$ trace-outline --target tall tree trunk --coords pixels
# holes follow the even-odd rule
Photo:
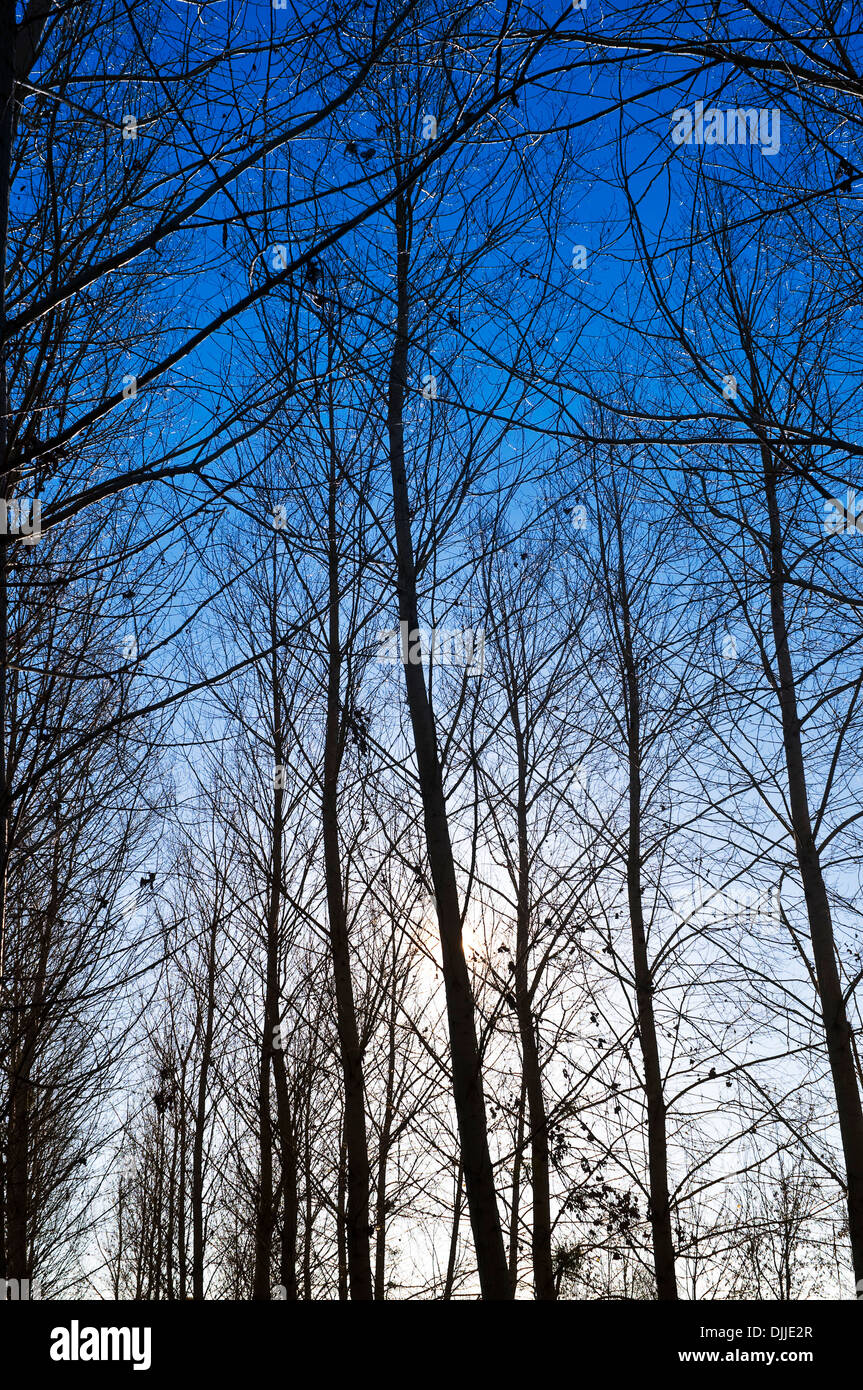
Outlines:
[[[811,822],[795,682],[785,612],[785,573],[781,522],[776,491],[777,469],[769,446],[762,441],[761,453],[769,520],[770,548],[770,611],[777,670],[777,685],[794,845],[806,904],[825,1040],[836,1101],[838,1121],[846,1172],[848,1221],[855,1281],[863,1280],[863,1110],[855,1063],[852,1032],[847,1014],[838,967],[830,905]]]
[[[288,1301],[296,1301],[298,1297],[297,1264],[298,1196],[297,1156],[295,1122],[291,1107],[284,1050],[274,1052],[273,1061],[276,1091],[282,1195],[282,1223],[280,1245],[280,1281],[285,1290],[285,1296]]]
[[[337,1240],[338,1301],[348,1301],[348,1274],[346,1228],[347,1159],[344,1138],[342,1137],[339,1149],[336,1222]]]
[[[523,1071],[519,1097],[514,1155],[513,1160],[512,1197],[510,1219],[508,1260],[514,1295],[517,1289],[518,1275],[518,1234],[520,1214],[521,1188],[521,1177],[525,1140],[526,1084]]]
[[[6,278],[13,141],[16,127],[16,84],[29,76],[52,0],[29,0],[19,29],[16,25],[16,5],[8,0],[0,6],[0,472],[0,506],[13,496],[16,480],[9,459],[9,416]],[[27,1169],[29,1141],[29,1081],[20,1095],[21,1057],[26,1058],[25,1072],[28,1078],[33,1059],[30,1041],[19,1037],[18,1011],[12,1013],[12,1057],[20,1056],[10,1077],[7,1130],[8,1157],[5,1166],[0,1158],[0,1277],[27,1277]],[[6,527],[0,541],[0,994],[7,991],[7,912],[11,815],[13,799],[10,769],[8,689],[8,568],[10,539]]]
[[[30,1225],[31,1110],[34,1100],[32,1075],[43,1025],[43,1013],[52,938],[52,924],[57,911],[57,884],[55,876],[49,905],[41,931],[38,960],[30,978],[31,999],[22,1001],[23,983],[16,979],[15,999],[17,1004],[12,1015],[15,1030],[10,1068],[9,1117],[7,1140],[7,1200],[6,1215],[7,1259],[9,1278],[31,1278],[29,1229]]]
[[[204,1016],[204,1029],[195,1108],[191,1190],[192,1226],[192,1298],[204,1300],[204,1271],[205,1249],[203,1203],[204,1177],[204,1140],[207,1117],[207,1095],[212,1058],[215,1004],[215,965],[218,913],[213,911],[208,938],[206,996]]]
[[[464,1172],[461,1163],[459,1163],[455,1185],[450,1243],[445,1281],[442,1297],[442,1301],[451,1301],[453,1292],[456,1266],[459,1233],[463,1200]]]
[[[31,1277],[28,1256],[28,1214],[30,1143],[30,1110],[32,1095],[29,1073],[34,1053],[32,1031],[28,1029],[20,1045],[13,1050],[10,1064],[11,1080],[8,1113],[7,1144],[7,1191],[6,1212],[7,1270],[10,1277],[18,1279]]]
[[[15,45],[16,41],[15,4],[7,3],[0,6],[0,467],[2,471],[1,506],[12,495],[14,483],[8,454],[9,438],[9,407],[6,329],[6,273],[12,149],[15,125]],[[6,526],[0,544],[0,682],[0,981],[5,973],[7,896],[11,791],[8,780],[7,718],[8,620],[8,598],[7,587],[9,535]]]
[[[188,1135],[187,1076],[189,1052],[184,1055],[180,1076],[179,1093],[180,1112],[179,1139],[179,1170],[177,1202],[178,1295],[181,1302],[187,1298],[187,1195]]]
[[[678,1299],[668,1182],[666,1110],[654,1008],[654,981],[647,948],[642,899],[641,866],[641,712],[639,680],[634,651],[628,588],[625,567],[625,552],[622,520],[618,509],[617,524],[619,602],[622,625],[622,648],[628,767],[629,819],[626,860],[627,889],[637,1007],[638,1034],[645,1075],[650,1214],[657,1295],[660,1300]]]
[[[152,1213],[152,1220],[154,1232],[151,1284],[153,1299],[159,1301],[161,1297],[163,1284],[164,1208],[164,1197],[166,1154],[166,1111],[158,1116],[157,1134],[156,1190]]]
[[[536,1299],[543,1301],[554,1300],[556,1296],[552,1263],[548,1129],[536,1030],[532,1009],[532,993],[529,982],[530,926],[530,863],[527,821],[527,775],[525,742],[515,698],[510,709],[515,732],[518,764],[517,818],[518,853],[517,914],[514,988],[522,1057],[523,1079],[527,1095],[531,1153],[532,1227],[532,1259]]]
[[[453,1087],[469,1211],[481,1290],[483,1299],[509,1300],[513,1298],[488,1142],[486,1114],[472,992],[463,947],[459,897],[444,794],[435,723],[421,664],[412,664],[406,651],[403,656],[407,700],[417,761],[427,848],[437,908],[453,1076]],[[387,418],[397,559],[398,616],[410,635],[418,630],[418,601],[405,464],[403,414],[406,394],[409,348],[409,273],[408,208],[403,194],[395,199],[397,250],[396,279],[397,319],[388,387]]]
[[[6,330],[6,275],[12,142],[14,126],[15,5],[7,3],[0,7],[0,466],[3,475],[0,490],[0,505],[4,506],[12,491],[8,452],[8,384]],[[7,993],[7,904],[11,794],[8,740],[8,573],[9,535],[4,533],[0,540],[0,991]],[[6,1143],[0,1143],[0,1155],[8,1151],[0,1176],[0,1277],[26,1277],[20,1249],[20,1231],[14,1235],[15,1252],[13,1260],[8,1226],[10,1193],[9,1186],[13,1181],[20,1188],[20,1173],[11,1174],[13,1134],[22,1124],[15,1095],[14,1058],[16,1051],[17,1012],[10,1017],[13,1035],[10,1061],[8,1110],[4,1118],[7,1134]]]
[[[260,1182],[256,1217],[253,1298],[257,1301],[271,1300],[272,1257],[276,1212],[273,1178],[273,1129],[270,1084],[274,1054],[281,1048],[279,994],[279,929],[284,842],[284,742],[278,657],[277,566],[276,547],[278,539],[274,539],[272,562],[272,597],[270,615],[270,636],[272,647],[270,682],[274,757],[275,761],[265,949],[265,988],[263,1037],[261,1043],[258,1096],[259,1124]],[[287,1123],[283,1115],[280,1129]]]
[[[179,1140],[178,1125],[176,1117],[171,1132],[171,1155],[168,1179],[168,1207],[166,1225],[166,1297],[172,1301],[176,1298],[175,1277],[177,1227],[177,1169],[179,1153]]]
[[[388,1050],[384,1105],[384,1114],[379,1143],[376,1190],[376,1232],[374,1294],[375,1300],[385,1300],[387,1206],[386,1194],[388,1155],[392,1139],[392,1129],[394,1114],[394,1091],[396,1056],[396,1018],[397,1008],[396,951],[393,946],[393,971],[388,1026]]]
[[[259,1182],[255,1229],[255,1256],[253,1282],[253,1298],[257,1301],[269,1301],[271,1296],[272,1249],[276,1215],[273,1179],[273,1129],[270,1087],[271,1061],[279,1026],[278,985],[276,962],[276,949],[270,919],[267,924],[265,997],[264,1004],[264,1033],[261,1043],[258,1084],[259,1148]]]
[[[338,821],[338,789],[345,731],[342,713],[338,554],[336,499],[337,477],[335,456],[332,452],[328,493],[328,674],[322,798],[322,822],[329,933],[336,999],[337,1025],[344,1090],[344,1131],[347,1167],[346,1244],[351,1297],[356,1300],[371,1300],[373,1296],[370,1254],[369,1209],[370,1172],[367,1141],[363,1065],[355,1007],[342,876]]]
[[[311,1150],[311,1113],[310,1084],[309,1086],[308,1103],[305,1110],[304,1121],[304,1165],[305,1199],[303,1245],[303,1300],[309,1302],[312,1297],[312,1253],[313,1211],[312,1159]]]

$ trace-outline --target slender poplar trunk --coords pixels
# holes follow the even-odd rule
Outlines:
[[[386,1192],[388,1158],[392,1135],[392,1126],[395,1112],[394,1095],[396,1052],[396,1012],[397,1008],[396,981],[396,952],[393,948],[393,972],[388,1027],[388,1052],[384,1104],[384,1114],[379,1144],[376,1191],[376,1233],[374,1295],[376,1300],[384,1300],[386,1291],[385,1276],[387,1211]]]
[[[168,1299],[172,1301],[176,1298],[175,1275],[177,1227],[177,1169],[179,1153],[179,1142],[178,1127],[175,1120],[171,1135],[171,1155],[168,1179],[168,1204],[165,1247],[166,1251],[166,1294]]]
[[[187,1082],[188,1052],[184,1057],[180,1077],[180,1091],[181,1118],[179,1130],[179,1159],[177,1240],[179,1293],[180,1300],[185,1300],[187,1296],[187,1179],[188,1157],[188,1131]]]
[[[520,1212],[521,1190],[521,1174],[525,1142],[526,1084],[522,1073],[518,1109],[515,1147],[513,1160],[512,1197],[510,1219],[508,1261],[514,1296],[517,1289],[518,1275],[518,1231]]]
[[[304,1169],[305,1197],[303,1259],[303,1300],[309,1302],[312,1297],[312,1272],[311,1267],[312,1249],[313,1218],[311,1136],[310,1101],[306,1108],[304,1130]]]
[[[271,1300],[272,1257],[276,1215],[273,1175],[273,1125],[270,1086],[274,1055],[281,1046],[279,996],[279,928],[284,842],[284,737],[278,664],[277,561],[274,540],[272,563],[272,603],[270,615],[270,634],[272,649],[270,680],[274,756],[275,760],[268,897],[266,919],[264,1024],[259,1067],[258,1105],[259,1114],[260,1180],[256,1218],[253,1298],[257,1301]],[[283,1132],[288,1123],[282,1113],[279,1117],[279,1128]],[[280,1109],[280,1093],[277,1085],[276,1102]]]
[[[453,1088],[469,1210],[482,1298],[505,1301],[513,1296],[489,1150],[486,1114],[472,992],[463,947],[459,897],[446,808],[435,724],[421,665],[412,663],[407,651],[403,654],[406,692],[418,768],[428,856],[435,894],[453,1073]],[[397,320],[388,387],[387,414],[397,561],[398,612],[410,635],[418,630],[418,601],[405,461],[403,415],[406,395],[409,348],[409,270],[408,207],[403,194],[395,198],[397,250],[396,277]]]
[[[346,1227],[347,1160],[345,1142],[343,1136],[339,1150],[336,1223],[337,1229],[338,1301],[348,1301],[348,1273]]]
[[[13,142],[17,123],[15,95],[16,83],[28,77],[51,6],[43,0],[27,5],[21,30],[16,26],[16,5],[8,0],[0,6],[0,475],[0,507],[13,496],[16,480],[9,456],[10,416],[6,298],[6,273]],[[19,1075],[10,1072],[9,1099],[6,1121],[10,1156],[5,1165],[0,1157],[0,1277],[27,1277],[27,1157],[30,1097],[28,1084],[19,1096]],[[8,674],[8,583],[9,537],[4,526],[0,542],[0,999],[10,991],[7,976],[7,915],[11,818],[13,795],[10,773]],[[12,1055],[29,1053],[29,1042],[21,1039],[17,1009],[11,1013]],[[15,1191],[10,1212],[10,1184]],[[33,1059],[29,1056],[26,1065],[28,1075]],[[0,1143],[0,1154],[8,1146]]]
[[[518,766],[517,815],[518,856],[517,912],[514,989],[521,1047],[523,1079],[527,1097],[531,1158],[532,1224],[531,1245],[536,1300],[547,1301],[556,1299],[552,1260],[548,1128],[535,1023],[531,1006],[533,997],[529,981],[530,926],[530,862],[527,823],[527,776],[525,743],[515,699],[510,712],[516,736]]]
[[[284,1051],[276,1051],[272,1057],[275,1080],[281,1171],[282,1207],[282,1222],[280,1242],[280,1281],[285,1291],[285,1300],[296,1301],[298,1297],[297,1263],[298,1193],[297,1159],[295,1125],[291,1107]]]
[[[797,696],[785,611],[785,574],[782,533],[776,489],[776,467],[769,446],[762,442],[761,452],[769,521],[770,585],[770,613],[777,669],[777,684],[794,846],[806,903],[824,1034],[835,1097],[846,1174],[848,1221],[855,1281],[863,1280],[863,1110],[855,1063],[852,1033],[840,979],[829,900],[811,822]]]
[[[373,1294],[370,1254],[369,1205],[370,1172],[367,1141],[363,1063],[355,1007],[342,876],[338,818],[338,790],[344,735],[341,701],[341,666],[336,492],[336,461],[332,456],[328,492],[328,678],[322,797],[322,822],[329,933],[337,1009],[337,1025],[344,1090],[344,1132],[347,1168],[346,1241],[351,1299],[372,1300]]]
[[[459,1233],[463,1200],[464,1174],[461,1162],[458,1167],[455,1189],[449,1253],[442,1300],[451,1301],[454,1285]]]
[[[622,519],[618,513],[617,524],[619,591],[618,598],[622,623],[622,650],[628,762],[629,820],[626,859],[627,889],[637,1007],[638,1036],[644,1066],[651,1226],[657,1297],[664,1301],[678,1299],[668,1182],[666,1109],[653,1001],[654,981],[647,948],[642,899],[641,864],[641,709],[639,679],[634,652],[628,589],[625,568],[625,552]]]
[[[192,1226],[192,1298],[203,1301],[205,1246],[203,1206],[204,1186],[204,1141],[207,1116],[207,1095],[212,1058],[215,1008],[215,964],[218,915],[214,910],[208,936],[207,959],[207,979],[203,1037],[195,1108],[191,1190]]]
[[[13,489],[8,455],[9,411],[6,331],[6,274],[12,142],[14,126],[14,96],[15,6],[8,1],[0,7],[0,468],[3,474],[0,489],[0,506],[4,506]],[[9,776],[8,723],[8,563],[9,541],[5,526],[0,541],[0,994],[8,999],[10,992],[7,976],[7,899],[10,844],[9,840],[12,793]],[[20,1185],[20,1174],[10,1175],[11,1159],[0,1158],[0,1267],[0,1277],[27,1278],[21,1258],[20,1232],[9,1235],[9,1183]],[[14,1131],[22,1126],[15,1094],[15,1073],[10,1070],[8,1110],[5,1118],[7,1142],[0,1144],[0,1155],[12,1147]],[[17,1013],[13,1011],[10,1021],[12,1032],[12,1056],[17,1050]],[[14,1256],[9,1241],[15,1244]]]

